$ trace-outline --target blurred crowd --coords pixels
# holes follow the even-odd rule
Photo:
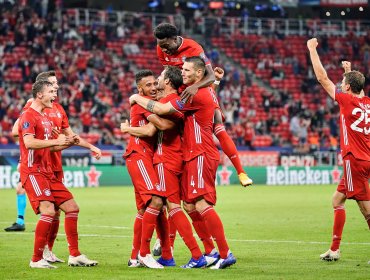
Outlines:
[[[23,5],[5,6],[0,3],[0,127],[1,143],[13,143],[10,130],[26,102],[31,96],[31,87],[36,75],[42,71],[55,70],[60,84],[59,101],[66,111],[74,131],[83,135],[98,144],[111,144],[124,146],[127,139],[118,129],[120,121],[129,117],[128,97],[135,89],[134,72],[146,65],[153,65],[157,74],[161,68],[155,57],[155,41],[152,37],[152,23],[141,18],[139,14],[125,18],[125,22],[117,25],[100,26],[96,25],[72,27],[68,24],[68,15],[64,15],[60,19],[53,9],[47,10]],[[225,125],[237,145],[248,147],[252,150],[265,146],[293,146],[298,150],[304,151],[308,149],[331,148],[336,149],[338,133],[338,107],[323,95],[319,95],[321,91],[307,62],[301,60],[299,56],[285,56],[274,49],[274,40],[284,40],[274,33],[271,37],[260,37],[253,45],[241,37],[226,36],[223,40],[241,51],[240,56],[248,61],[255,61],[255,65],[245,65],[246,73],[241,72],[233,63],[239,63],[238,57],[230,56],[235,62],[222,60],[218,49],[228,54],[222,45],[212,44],[211,39],[205,48],[214,65],[219,65],[225,69],[225,76],[221,84],[218,95],[226,117]],[[370,31],[368,36],[361,40],[355,37],[334,41],[329,38],[323,38],[320,51],[323,55],[330,75],[332,68],[337,74],[338,62],[342,57],[354,61],[354,69],[360,69],[367,77],[367,90],[369,89],[370,71]],[[281,85],[292,73],[299,81],[299,95],[292,94],[291,89]],[[252,75],[272,86],[271,91],[252,82]],[[292,66],[290,72],[286,74],[284,65]],[[325,103],[307,98],[324,99]],[[307,106],[312,101],[317,105]],[[302,43],[307,39],[302,36]],[[260,59],[262,53],[264,58]]]

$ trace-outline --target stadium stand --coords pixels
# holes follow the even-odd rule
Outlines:
[[[135,90],[134,73],[137,69],[148,68],[159,74],[162,68],[156,58],[155,41],[151,34],[153,26],[161,21],[182,22],[164,15],[108,13],[104,11],[69,9],[62,12],[50,12],[44,16],[27,6],[5,7],[1,5],[0,26],[0,139],[2,144],[13,143],[10,129],[30,95],[32,83],[39,72],[55,69],[61,85],[60,102],[67,112],[74,130],[93,143],[125,145],[126,139],[118,128],[121,120],[129,117],[128,96]],[[270,32],[250,27],[246,35],[245,26],[239,18],[227,18],[209,32],[207,20],[203,20],[204,28],[195,27],[208,36],[204,46],[214,64],[223,67],[227,72],[219,92],[220,102],[225,112],[227,129],[239,146],[254,149],[271,146],[292,146],[299,149],[335,148],[339,130],[335,121],[339,110],[334,103],[324,98],[322,90],[315,81],[307,56],[306,45],[307,36],[326,25],[316,21],[308,21],[295,32],[279,32],[280,28],[272,28],[271,22],[265,26]],[[366,93],[370,92],[370,29],[359,26],[359,21],[349,21],[348,26],[348,35],[345,40],[334,32],[327,32],[328,36],[321,36],[321,54],[325,65],[329,65],[328,74],[335,81],[340,82],[342,71],[338,63],[344,59],[351,61],[354,69],[362,71],[367,77]]]

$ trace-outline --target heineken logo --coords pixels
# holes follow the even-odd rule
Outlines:
[[[280,167],[272,166],[267,168],[267,185],[303,185],[326,184],[337,183],[340,175],[340,171],[336,167],[322,168],[313,169],[313,168],[308,166],[304,168],[298,168]]]
[[[81,170],[64,170],[64,185],[69,188],[74,187],[72,188],[91,187],[100,187],[100,177],[102,174],[102,172],[97,170],[94,166],[90,166],[89,170],[85,171]],[[19,172],[10,166],[0,166],[0,189],[9,188],[16,188],[17,184],[19,180]]]

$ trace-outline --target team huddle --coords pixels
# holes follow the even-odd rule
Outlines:
[[[138,71],[135,76],[138,93],[130,97],[130,120],[121,124],[121,131],[131,135],[124,156],[134,188],[137,211],[133,229],[133,244],[128,266],[158,269],[176,265],[173,255],[176,232],[180,234],[191,255],[190,260],[181,268],[200,268],[223,269],[235,264],[236,260],[227,242],[222,222],[214,207],[217,201],[215,182],[220,156],[213,137],[218,138],[221,148],[234,165],[241,185],[245,187],[253,183],[243,168],[235,145],[223,126],[223,115],[217,99],[216,89],[224,74],[222,68],[213,69],[201,46],[193,40],[180,37],[175,26],[163,22],[154,29],[154,35],[157,41],[157,55],[164,69],[158,78],[149,69]],[[60,151],[73,145],[77,145],[90,149],[98,160],[102,151],[74,133],[69,126],[67,116],[63,109],[56,101],[58,86],[54,71],[39,74],[32,88],[33,98],[25,107],[21,116],[14,126],[13,134],[19,136],[21,157],[20,162],[21,185],[25,190],[35,213],[40,215],[35,232],[34,251],[30,264],[31,268],[55,268],[54,262],[64,262],[52,253],[53,244],[58,232],[60,211],[65,212],[65,228],[70,256],[67,264],[71,266],[94,266],[99,263],[88,258],[79,251],[77,225],[79,209],[72,195],[63,183],[63,171]],[[364,76],[356,71],[351,71],[349,62],[344,64],[345,72],[342,84],[342,93],[336,93],[335,86],[328,78],[316,50],[317,42],[315,38],[307,42],[316,76],[330,96],[339,103],[341,111],[341,147],[344,160],[344,175],[333,198],[334,216],[333,239],[331,248],[319,257],[324,260],[338,260],[340,256],[339,247],[345,220],[344,204],[346,199],[355,199],[370,228],[370,192],[368,182],[370,175],[370,130],[369,123],[370,99],[363,94]],[[150,244],[155,230],[162,255],[156,260],[151,253]],[[193,234],[193,228],[204,246],[202,251]],[[190,216],[191,224],[186,215]]]

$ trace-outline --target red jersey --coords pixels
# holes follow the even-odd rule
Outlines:
[[[335,95],[335,99],[338,103],[340,108],[340,134],[341,152],[343,157],[349,153],[352,153],[355,158],[361,160],[370,161],[370,98],[365,96],[361,98],[356,97],[350,94],[336,93]]]
[[[52,127],[57,129],[60,132],[64,129],[68,128],[69,126],[68,118],[66,113],[64,109],[59,103],[53,102],[53,107],[51,108],[45,108],[43,112],[47,118],[51,121],[52,125]],[[52,167],[53,171],[62,171],[62,156],[61,151],[57,151],[59,152],[51,152]],[[24,106],[23,111],[24,111],[28,109],[32,103],[33,102],[29,102]]]
[[[42,173],[47,176],[51,178],[53,175],[50,153],[50,148],[36,149],[27,149],[24,143],[23,137],[28,134],[34,135],[35,139],[46,140],[51,139],[52,129],[52,125],[48,118],[47,118],[45,114],[37,112],[32,108],[28,108],[21,116],[19,122],[18,130],[19,134],[19,140],[21,157],[20,170],[22,182],[24,184],[28,175],[32,173]]]
[[[211,88],[207,87],[208,88],[200,88],[194,97],[192,103],[183,103],[178,96],[178,98],[170,101],[173,107],[177,110],[185,114],[183,144],[184,160],[189,161],[199,155],[205,153],[210,159],[219,160],[219,153],[213,140],[214,111],[217,106],[217,104]]]
[[[157,46],[157,55],[159,59],[161,64],[164,66],[170,65],[172,66],[176,66],[180,68],[182,68],[184,62],[187,57],[199,56],[205,61],[206,65],[210,65],[211,64],[209,59],[207,58],[203,49],[198,43],[191,39],[184,38],[180,37],[182,40],[182,42],[176,53],[171,55],[164,53],[158,45]]]
[[[51,109],[47,108],[44,111],[44,112],[48,118],[52,123],[53,128],[55,128],[60,132],[65,129],[69,127],[69,124],[67,115],[63,107],[58,103],[53,102],[53,106]],[[59,152],[52,152],[51,155],[52,163],[52,167],[53,171],[62,171],[62,155],[61,151],[57,151]]]
[[[127,158],[131,153],[136,152],[146,157],[153,158],[154,151],[155,137],[143,137],[141,138],[133,136],[130,136],[129,142],[123,157]],[[131,107],[130,114],[130,126],[135,127],[145,126],[148,122],[147,117],[152,114],[140,106],[135,104]]]
[[[177,123],[178,125],[171,129],[163,131],[158,131],[157,144],[157,148],[154,155],[153,162],[155,164],[162,163],[166,163],[168,169],[176,172],[181,173],[183,166],[183,158],[182,145],[180,133],[180,127],[179,125],[182,121],[184,117],[182,113],[178,112],[167,116],[161,116]],[[172,93],[161,99],[159,102],[163,104],[175,99],[178,99],[178,94]]]

